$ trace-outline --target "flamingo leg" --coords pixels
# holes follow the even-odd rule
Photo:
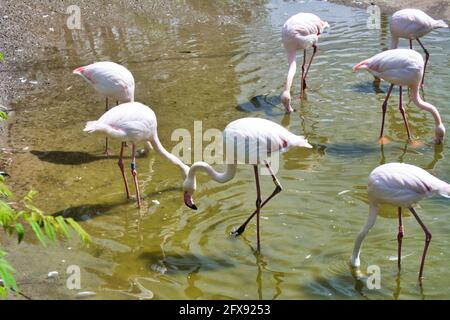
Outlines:
[[[106,156],[109,156],[108,145],[108,137],[106,137],[105,140],[105,150],[104,152]],[[106,113],[109,109],[108,104],[108,97],[106,97],[106,102],[105,111]]]
[[[387,109],[388,101],[390,97],[394,84],[391,84],[391,85],[388,90],[387,94],[382,106],[382,122],[380,134],[380,140],[383,136],[385,121],[385,117]]]
[[[411,142],[411,136],[409,127],[406,114],[403,106],[402,93],[402,86],[399,86],[399,109],[402,115],[407,132],[409,142],[410,140]]]
[[[304,88],[306,88],[306,78],[310,68],[313,60],[317,52],[317,46],[315,45],[312,46],[313,50],[313,53],[310,60],[304,76],[303,81]]]
[[[410,48],[411,49],[413,49],[412,40],[412,39],[409,40]]]
[[[140,208],[141,206],[141,202],[139,189],[137,173],[136,168],[136,144],[134,143],[132,143],[132,154],[131,173],[132,173],[135,186],[137,203],[137,207]]]
[[[124,169],[123,160],[123,153],[125,145],[125,142],[122,142],[121,147],[120,155],[118,163],[118,165],[121,171],[124,182],[127,195],[127,198],[130,199],[130,196],[128,184],[126,176]]]
[[[256,186],[257,196],[256,202],[257,222],[257,251],[260,251],[260,220],[261,200],[261,193],[259,177],[258,166],[254,164],[254,170]]]
[[[423,279],[422,278],[425,260],[428,248],[432,238],[432,234],[429,230],[421,220],[415,210],[411,207],[409,209],[416,219],[424,231],[426,236],[425,240],[425,244],[421,262],[420,270],[419,275],[419,280]]]
[[[305,73],[305,69],[307,54],[306,50],[305,48],[304,53],[302,67],[301,66],[302,71],[300,87],[301,87],[301,98],[303,98],[304,92],[304,91],[306,88]]]
[[[402,240],[404,236],[404,231],[402,217],[402,209],[400,206],[398,209],[399,227],[399,229],[397,237],[398,245],[398,268],[399,272],[401,268],[401,254]]]
[[[426,69],[430,55],[426,48],[423,45],[419,39],[420,38],[416,38],[417,41],[420,45],[424,51],[425,53],[425,61],[423,73],[421,84],[421,87],[425,86],[424,85],[424,81]]]
[[[272,177],[274,183],[276,187],[272,194],[265,200],[262,202],[261,207],[262,208],[273,198],[279,193],[282,191],[282,187],[279,181],[273,172],[269,164],[265,161],[265,165],[266,167],[269,171]],[[232,232],[232,235],[236,237],[240,235],[244,232],[247,225],[251,220],[257,213],[256,209],[247,219],[236,231]]]

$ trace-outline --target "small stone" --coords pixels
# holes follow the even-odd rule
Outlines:
[[[161,203],[157,200],[152,200],[151,202],[157,205],[158,205]]]
[[[47,278],[57,278],[59,274],[57,271],[52,271],[48,273]]]
[[[96,295],[96,293],[91,291],[81,291],[83,292],[78,292],[76,295],[77,298],[86,298],[91,297]]]

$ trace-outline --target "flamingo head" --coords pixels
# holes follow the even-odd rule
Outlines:
[[[445,129],[444,125],[442,123],[436,126],[435,135],[436,144],[440,144],[443,143],[445,135],[446,130]]]
[[[291,98],[290,91],[288,90],[284,90],[280,97],[281,99],[281,101],[286,110],[286,112],[290,113],[294,111],[294,110],[291,105]]]
[[[195,178],[191,179],[192,178],[186,178],[183,184],[184,198],[184,202],[186,206],[194,210],[198,209],[194,202],[192,197],[196,189],[196,182]]]

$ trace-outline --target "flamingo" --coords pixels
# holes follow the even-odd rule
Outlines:
[[[112,138],[121,139],[122,143],[118,164],[124,181],[127,197],[129,200],[130,196],[127,179],[124,171],[123,160],[123,153],[126,141],[132,142],[132,151],[131,156],[132,160],[131,165],[131,172],[133,177],[136,193],[137,208],[141,208],[141,202],[137,176],[136,159],[136,143],[142,141],[146,141],[150,149],[156,148],[159,153],[171,162],[180,168],[183,180],[186,178],[189,168],[178,158],[166,150],[161,143],[158,137],[157,130],[157,121],[155,113],[149,107],[138,102],[131,102],[118,105],[105,113],[96,121],[88,121],[83,131],[90,133],[95,132],[102,132]]]
[[[284,90],[281,95],[281,101],[287,112],[292,112],[290,89],[296,72],[296,54],[297,50],[303,50],[304,55],[302,67],[301,88],[301,96],[303,97],[304,91],[306,87],[306,77],[314,57],[317,51],[317,45],[319,37],[325,28],[330,26],[327,22],[323,21],[317,16],[313,14],[301,12],[289,18],[282,27],[282,40],[288,60],[289,68],[287,79]],[[305,72],[306,54],[306,48],[313,47],[313,53]]]
[[[94,87],[94,89],[106,98],[105,105],[106,103],[105,112],[109,110],[108,102],[108,98],[116,99],[116,106],[121,102],[134,102],[135,84],[134,78],[130,71],[123,66],[113,62],[105,61],[103,62],[99,62],[77,68],[73,72],[73,73],[81,76],[87,82]],[[105,148],[105,154],[108,155],[108,137],[106,137]]]
[[[442,20],[435,20],[424,12],[418,9],[403,9],[394,13],[390,20],[391,40],[391,49],[394,49],[398,47],[399,38],[409,39],[410,49],[412,49],[412,40],[416,40],[422,48],[425,54],[425,61],[424,70],[421,82],[421,88],[423,86],[426,68],[430,54],[419,39],[433,30],[439,28],[448,28],[448,25]]]
[[[244,232],[247,225],[252,218],[257,214],[257,240],[258,252],[260,248],[260,210],[276,195],[282,191],[282,187],[280,183],[268,161],[268,157],[275,153],[289,149],[291,147],[298,147],[313,148],[304,137],[295,135],[283,127],[271,121],[263,119],[250,117],[236,120],[228,124],[224,130],[223,137],[228,150],[229,146],[235,146],[239,151],[232,156],[227,152],[227,163],[225,172],[218,172],[205,162],[197,162],[192,165],[183,184],[184,196],[184,201],[187,206],[192,209],[197,210],[192,197],[196,189],[196,174],[200,171],[204,171],[215,181],[221,183],[225,183],[233,179],[236,174],[237,162],[251,164],[253,165],[256,184],[256,210],[250,216],[233,234],[238,236]],[[275,185],[275,189],[271,195],[262,203],[261,196],[258,163],[263,163],[268,170],[272,178]],[[246,161],[246,156],[256,161]]]
[[[366,224],[362,229],[356,239],[353,253],[351,259],[351,265],[355,267],[360,267],[360,250],[362,242],[370,229],[373,227],[381,204],[389,204],[398,207],[398,213],[399,229],[397,238],[398,242],[398,269],[400,272],[401,262],[401,249],[404,232],[402,217],[402,208],[408,208],[424,231],[425,235],[425,244],[422,256],[419,275],[419,279],[422,279],[425,259],[432,235],[429,230],[421,220],[413,207],[422,199],[436,195],[450,198],[450,185],[418,167],[412,165],[400,163],[390,163],[379,166],[373,170],[369,177],[368,185],[369,207],[369,216]]]
[[[383,137],[384,126],[388,100],[391,94],[394,85],[399,85],[399,109],[402,115],[407,132],[409,141],[412,141],[407,119],[402,100],[402,86],[408,86],[410,90],[410,96],[415,105],[420,108],[431,113],[435,121],[435,140],[438,145],[443,142],[445,134],[445,129],[438,111],[433,105],[422,100],[419,93],[419,89],[424,68],[424,64],[423,57],[415,51],[410,49],[392,49],[387,50],[359,63],[353,67],[353,71],[355,72],[361,69],[365,69],[377,77],[391,83],[382,107],[382,122],[380,136],[379,140],[381,144],[389,142],[388,139]]]

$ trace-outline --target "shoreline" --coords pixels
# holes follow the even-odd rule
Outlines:
[[[410,8],[414,8],[422,10],[435,19],[442,19],[448,22],[450,21],[450,1],[446,0],[435,1],[431,0],[400,0],[396,1],[380,0],[329,0],[329,2],[335,3],[341,5],[360,8],[365,9],[372,4],[379,6],[382,14],[386,14],[390,15],[396,11],[403,9]]]

